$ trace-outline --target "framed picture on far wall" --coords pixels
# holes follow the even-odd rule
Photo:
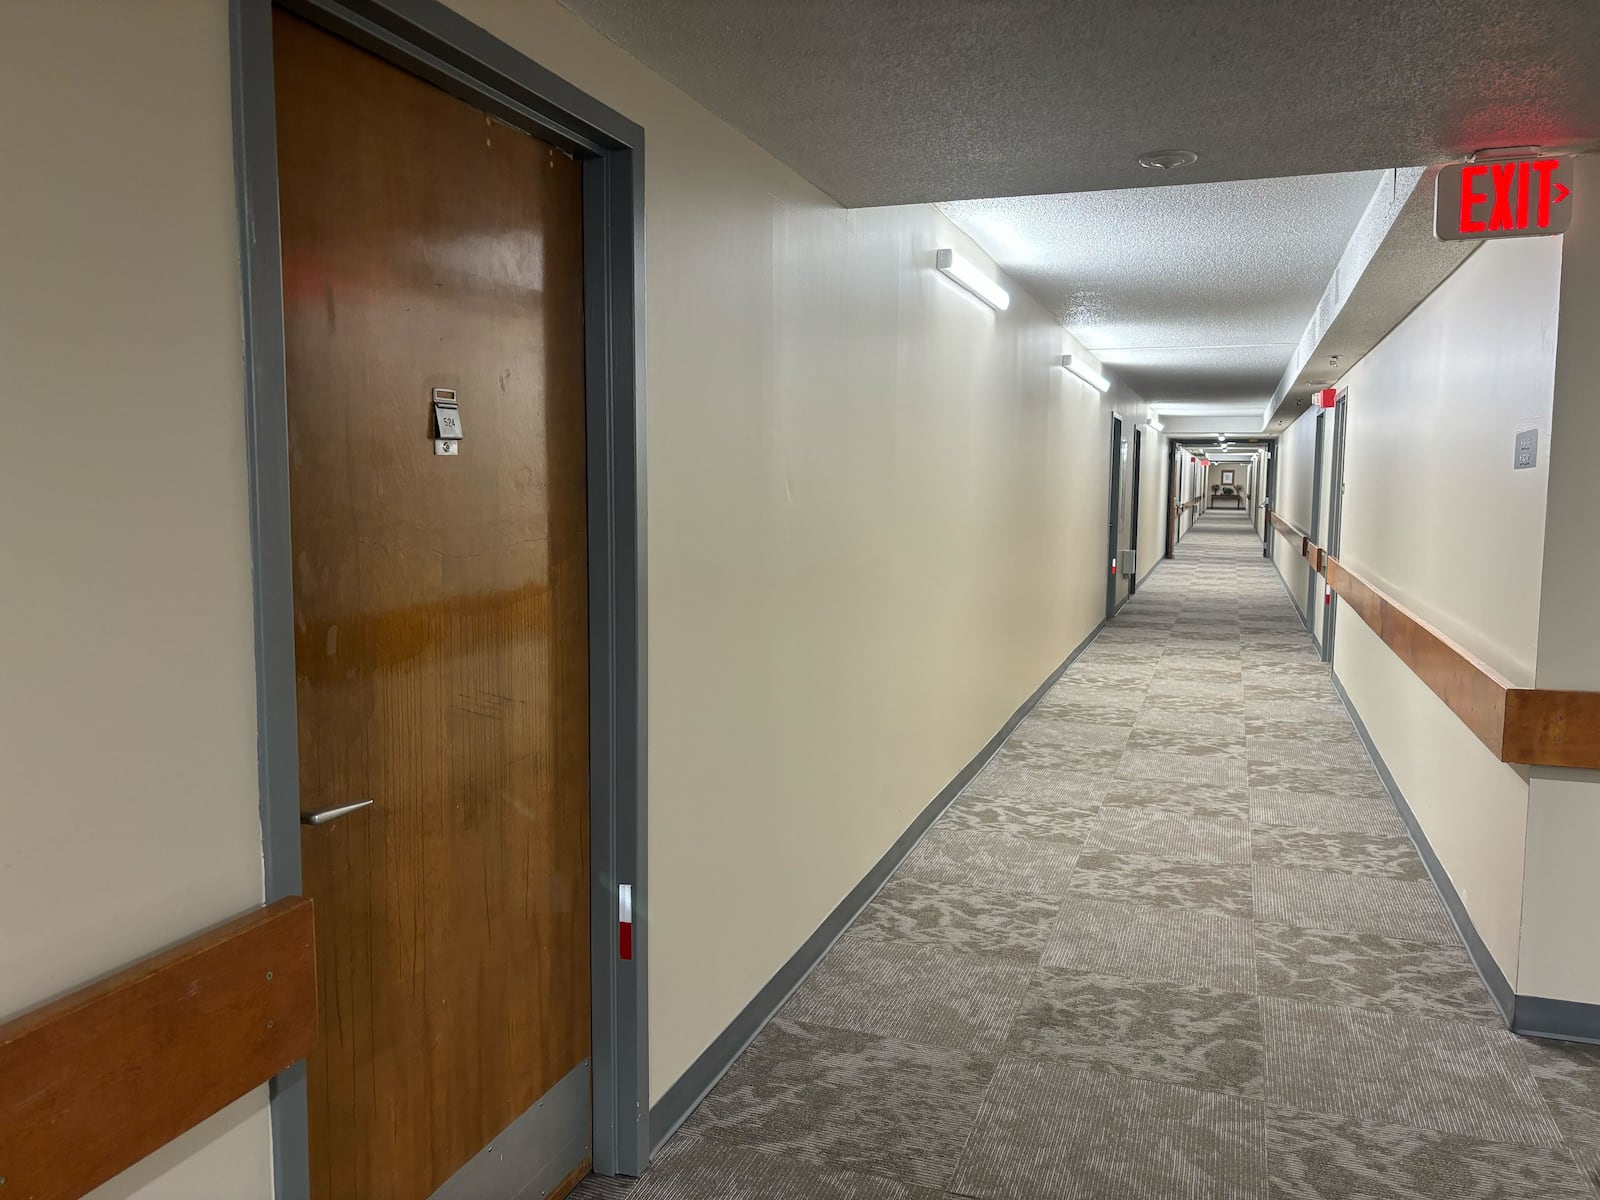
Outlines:
[[[1235,471],[1224,469],[1221,474],[1221,482],[1225,485],[1232,485],[1235,481]]]

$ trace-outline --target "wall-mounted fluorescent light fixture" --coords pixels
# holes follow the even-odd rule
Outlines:
[[[1111,381],[1085,364],[1080,362],[1071,353],[1061,356],[1061,365],[1071,373],[1102,393],[1109,391]]]
[[[937,249],[936,267],[948,277],[997,310],[1004,311],[1009,307],[1010,297],[1008,292],[969,261],[951,249]]]
[[[1164,431],[1164,426],[1157,415],[1151,414],[1146,423],[1149,428],[1159,433]]]

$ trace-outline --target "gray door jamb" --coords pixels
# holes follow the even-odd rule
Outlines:
[[[639,126],[581,92],[435,0],[288,0],[285,7],[470,103],[567,150],[583,163],[586,373],[588,459],[591,730],[591,919],[594,1163],[598,1173],[638,1175],[649,1162],[646,989],[649,929],[646,853],[644,319],[644,135]],[[270,0],[230,0],[236,188],[239,202],[258,707],[258,767],[267,899],[299,893],[301,886],[283,313]],[[275,1189],[280,1200],[298,1200],[310,1193],[304,1063],[275,1078],[271,1087]],[[618,884],[633,886],[633,959],[621,961],[617,949]]]
[[[1110,561],[1114,565],[1119,557],[1118,535],[1121,471],[1120,457],[1122,425],[1121,417],[1114,413],[1111,418],[1111,448],[1109,512],[1109,533],[1108,537]],[[1108,568],[1107,582],[1106,619],[1114,617],[1118,607],[1117,593],[1118,585],[1118,575]]]
[[[1348,412],[1346,392],[1340,391],[1335,406],[1330,469],[1329,502],[1325,548],[1330,555],[1337,557],[1340,551],[1344,486],[1344,469]],[[1338,595],[1332,595],[1325,607],[1322,658],[1330,663],[1333,658],[1339,603]]]
[[[1311,480],[1311,515],[1309,533],[1313,541],[1317,539],[1321,513],[1321,487],[1324,459],[1322,433],[1324,412],[1319,410],[1314,423],[1314,447],[1313,470]],[[1317,622],[1315,601],[1316,595],[1317,574],[1308,560],[1307,567],[1306,603],[1304,622],[1307,631],[1312,634],[1314,644],[1318,643],[1316,628]]]

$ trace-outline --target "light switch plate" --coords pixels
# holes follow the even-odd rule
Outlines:
[[[1538,430],[1521,431],[1516,434],[1514,460],[1514,469],[1531,469],[1537,465]]]

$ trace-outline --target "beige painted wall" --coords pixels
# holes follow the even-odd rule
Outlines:
[[[932,207],[846,211],[555,5],[524,0],[460,0],[467,16],[647,128],[651,928],[651,1092],[658,1097],[783,964],[924,807],[1103,615],[1109,402],[1053,364],[1071,344],[1045,310],[1013,286],[1014,306],[998,316],[931,269],[935,248],[952,244],[985,265],[989,261]],[[1133,422],[1144,408],[1122,388],[1112,394]]]
[[[647,127],[652,1093],[660,1095],[815,928],[915,816],[1103,615],[1109,412],[1143,421],[1145,407],[1123,388],[1104,399],[1053,364],[1063,350],[1084,353],[1026,294],[998,316],[931,269],[941,244],[989,262],[931,207],[846,212],[548,0],[460,0],[461,12]],[[237,258],[229,119],[226,7],[216,0],[111,6],[26,0],[10,7],[0,49],[6,201],[1,339],[12,405],[37,402],[38,438],[0,476],[5,510],[32,518],[5,524],[3,750],[9,770],[0,877],[0,1011],[15,1011],[261,899]],[[255,1095],[109,1187],[103,1195],[255,1197],[270,1191],[264,1102]]]
[[[0,476],[0,758],[7,769],[0,810],[0,1016],[10,1015],[261,902],[263,882],[255,764],[255,716],[236,223],[232,173],[226,5],[205,0],[109,5],[72,0],[23,0],[6,5],[0,45],[0,360],[11,449]],[[270,1195],[269,1137],[263,1088],[95,1195],[243,1200]]]
[[[1560,244],[1553,238],[1486,244],[1344,377],[1349,406],[1341,556],[1351,567],[1519,683],[1532,683],[1539,618],[1538,581],[1544,537],[1546,469],[1511,471],[1514,432],[1523,428],[1549,430]],[[1498,964],[1516,982],[1528,785],[1519,769],[1500,763],[1349,610],[1341,614],[1334,667]],[[1313,416],[1309,413],[1289,429],[1279,467],[1293,483],[1280,491],[1288,520],[1308,525]],[[1306,568],[1279,538],[1279,568],[1302,590]]]
[[[1279,437],[1276,485],[1276,510],[1283,519],[1301,530],[1309,530],[1312,512],[1312,493],[1316,438],[1315,410],[1310,410],[1290,425]],[[1275,533],[1272,539],[1272,558],[1293,599],[1296,611],[1304,620],[1309,569],[1296,541]]]
[[[1600,443],[1600,410],[1593,383],[1600,373],[1600,212],[1593,204],[1575,210],[1572,227],[1563,238],[1553,420],[1540,449],[1549,464],[1549,495],[1540,604],[1536,683],[1542,688],[1600,691],[1600,643],[1594,615],[1600,610],[1600,560],[1594,553],[1594,515],[1600,504],[1600,477],[1593,468],[1594,446]],[[1523,964],[1518,989],[1528,995],[1600,1004],[1600,954],[1595,951],[1594,916],[1600,906],[1600,772],[1536,770],[1531,783],[1523,928]],[[1576,193],[1600,196],[1600,156],[1591,155],[1576,160]]]

